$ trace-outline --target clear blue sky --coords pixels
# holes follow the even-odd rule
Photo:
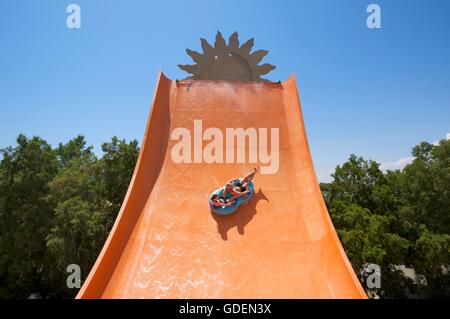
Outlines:
[[[38,135],[55,145],[82,133],[98,151],[102,142],[110,139],[114,135],[128,139],[142,139],[158,70],[163,70],[171,79],[187,76],[175,66],[179,63],[191,63],[184,48],[200,50],[199,36],[213,41],[218,29],[227,37],[234,31],[239,31],[241,41],[254,36],[256,49],[267,49],[271,51],[264,61],[278,66],[269,78],[273,80],[285,80],[292,72],[297,75],[301,99],[312,152],[319,178],[325,180],[328,173],[354,153],[383,163],[396,161],[409,156],[411,147],[423,140],[434,141],[445,137],[450,129],[450,1],[402,1],[362,1],[356,0],[330,1],[184,1],[42,0],[38,1],[2,0],[0,7],[0,148],[13,145],[18,134]],[[366,26],[366,6],[371,3],[380,4],[382,12],[382,30],[369,30]],[[66,27],[66,6],[75,2],[81,6],[82,29],[72,31]]]

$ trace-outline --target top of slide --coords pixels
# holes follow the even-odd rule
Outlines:
[[[77,298],[367,298],[341,246],[324,203],[315,174],[307,139],[294,76],[282,83],[231,82],[223,81],[172,81],[160,73],[138,161],[124,203],[108,238]],[[259,164],[262,170],[254,179],[255,195],[249,203],[239,208],[233,215],[219,216],[210,212],[208,201],[210,193],[232,178],[245,175]]]

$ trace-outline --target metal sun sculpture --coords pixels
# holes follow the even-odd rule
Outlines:
[[[240,46],[238,38],[238,33],[234,32],[229,38],[228,45],[219,31],[215,39],[214,47],[210,45],[207,40],[200,38],[203,54],[186,48],[187,54],[192,58],[195,64],[191,65],[178,65],[179,68],[191,74],[186,80],[217,80],[240,81],[259,81],[268,82],[269,80],[260,77],[268,73],[276,67],[270,64],[259,64],[268,53],[268,50],[258,50],[251,53],[251,50],[254,45],[254,38],[250,39]]]

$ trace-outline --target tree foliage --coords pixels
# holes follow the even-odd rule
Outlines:
[[[137,141],[126,142],[115,137],[108,143],[103,144],[103,156],[97,159],[92,147],[87,147],[84,137],[80,136],[54,149],[45,141],[37,137],[29,139],[20,134],[16,146],[1,150],[3,159],[0,163],[0,298],[24,298],[33,293],[38,293],[43,297],[73,297],[76,291],[66,288],[67,266],[71,264],[79,264],[84,278],[88,274],[105,240],[119,210],[135,165],[139,150]]]
[[[396,298],[414,295],[437,297],[450,297],[450,178],[450,140],[443,140],[437,146],[424,142],[412,149],[414,161],[402,170],[382,172],[376,162],[352,155],[347,162],[336,168],[332,182],[321,187],[335,227],[354,269],[358,271],[368,264],[378,264],[381,268],[382,286],[375,293],[384,298]],[[413,269],[418,276],[412,278],[399,270],[401,265]],[[425,280],[419,280],[422,275]]]

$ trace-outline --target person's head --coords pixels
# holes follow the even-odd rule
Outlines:
[[[218,197],[218,195],[217,194],[213,194],[211,198],[212,201],[217,201]]]
[[[233,190],[234,186],[233,184],[229,183],[227,183],[225,187],[226,190],[229,191]]]

